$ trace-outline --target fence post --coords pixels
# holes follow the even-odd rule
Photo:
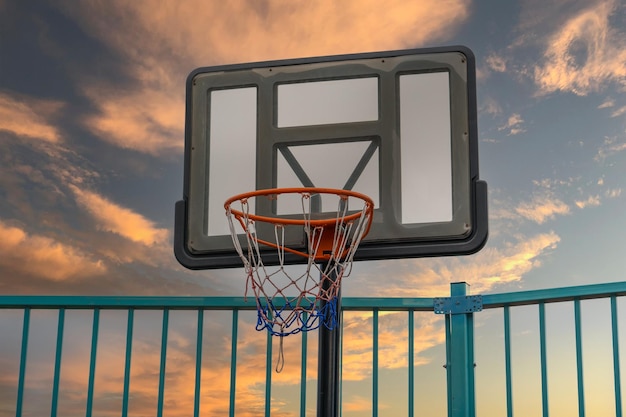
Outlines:
[[[458,283],[451,283],[451,300],[457,307],[461,307],[457,311],[453,310],[446,315],[446,354],[447,362],[446,366],[448,391],[448,417],[475,417],[474,362],[473,315],[472,309],[463,309],[460,301],[455,301],[456,296],[458,300],[463,300],[468,293],[469,285],[463,281]]]

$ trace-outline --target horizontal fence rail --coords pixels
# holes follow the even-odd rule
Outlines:
[[[252,347],[243,334],[250,326],[242,327],[241,316],[257,309],[253,300],[237,297],[117,297],[95,296],[0,296],[0,317],[10,317],[0,323],[1,341],[0,361],[8,354],[10,337],[16,338],[18,349],[14,376],[4,370],[0,380],[0,416],[62,415],[59,410],[65,372],[73,366],[71,354],[77,347],[68,342],[67,334],[71,327],[68,317],[78,311],[91,312],[88,325],[88,355],[84,393],[66,392],[66,396],[81,396],[82,405],[76,415],[96,416],[95,403],[98,398],[97,379],[102,359],[104,338],[103,315],[109,311],[121,312],[125,319],[121,385],[118,411],[103,415],[135,415],[130,403],[141,402],[141,394],[133,391],[133,365],[141,360],[142,345],[138,347],[137,333],[145,330],[137,315],[146,312],[158,316],[158,358],[152,371],[156,376],[154,415],[191,415],[184,410],[178,414],[171,404],[167,409],[168,372],[188,375],[186,388],[192,397],[192,415],[215,415],[203,409],[209,401],[221,401],[225,405],[218,415],[260,415],[246,409],[250,394],[238,391],[238,380],[246,377],[245,372],[254,372],[254,366],[263,368],[263,380],[252,387],[264,389],[262,415],[314,415],[314,396],[309,391],[314,388],[310,359],[317,354],[310,346],[315,335],[299,334],[299,355],[290,355],[290,361],[298,357],[298,389],[284,395],[298,399],[292,411],[282,409],[272,390],[276,387],[272,380],[282,377],[274,372],[276,355],[284,349],[273,337],[260,334],[255,337],[264,339],[264,359],[253,364],[247,359]],[[541,415],[549,416],[550,408],[546,322],[546,305],[554,303],[572,303],[574,312],[575,358],[578,416],[585,416],[587,406],[584,370],[590,365],[583,361],[583,324],[581,306],[585,300],[604,299],[610,304],[610,314],[604,320],[609,323],[614,416],[622,417],[618,299],[626,294],[626,282],[564,288],[482,295],[482,310],[499,310],[502,315],[501,328],[504,362],[504,391],[507,416],[514,416],[514,385],[516,369],[512,359],[515,353],[511,324],[512,309],[523,306],[536,306],[538,317],[541,399]],[[435,298],[377,298],[349,297],[342,300],[342,316],[366,314],[362,322],[368,323],[371,358],[370,370],[365,372],[370,381],[371,397],[365,412],[344,400],[342,407],[343,415],[390,415],[378,396],[389,384],[389,375],[383,375],[385,349],[390,348],[383,321],[386,314],[399,314],[405,329],[401,331],[405,350],[406,373],[403,377],[406,402],[402,407],[408,416],[431,415],[415,398],[423,384],[416,359],[425,321],[420,319],[434,314]],[[39,348],[31,342],[36,336],[33,325],[34,315],[42,312],[55,315],[53,351],[49,401],[46,410],[27,410],[31,404],[26,398],[30,381],[29,354]],[[218,351],[227,350],[229,375],[223,388],[228,398],[211,399],[211,393],[201,388],[207,381],[206,373],[217,360],[215,355],[207,355],[205,345],[210,340],[225,341]],[[192,317],[193,340],[190,347],[178,334],[173,321],[180,312],[187,312],[187,321]],[[191,352],[192,370],[187,373],[177,361],[177,355],[184,350]],[[11,318],[20,320],[21,327],[18,332],[9,333],[3,330],[2,323],[8,323]],[[431,325],[446,335],[443,318]],[[344,320],[344,336],[351,329],[349,320]],[[210,312],[223,312],[218,321]],[[447,407],[444,403],[438,410],[445,415]],[[342,383],[344,392],[349,390],[347,380]],[[343,345],[343,353],[354,347]],[[485,416],[502,414],[484,412]],[[448,416],[456,417],[448,408]],[[472,314],[480,318],[480,311]],[[12,365],[6,358],[3,363]]]

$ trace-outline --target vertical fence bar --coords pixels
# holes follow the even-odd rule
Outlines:
[[[159,376],[158,398],[157,403],[157,417],[162,417],[163,413],[164,393],[166,366],[167,349],[168,339],[169,309],[165,308],[163,311],[162,328],[161,350]]]
[[[451,365],[452,361],[451,354],[452,347],[451,342],[451,316],[447,314],[445,316],[445,334],[446,356],[446,362],[444,366],[446,370],[447,390],[447,405],[448,417],[453,417],[452,396],[452,390],[450,382],[452,377],[451,369]]]
[[[505,367],[506,391],[507,417],[513,417],[513,408],[512,385],[511,355],[510,319],[510,305],[505,305],[503,309],[504,315],[504,333],[505,355]]]
[[[23,398],[25,381],[25,376],[27,356],[29,332],[30,317],[31,307],[25,307],[24,311],[22,338],[20,360],[20,361],[16,407],[16,417],[21,417],[22,415]]]
[[[475,370],[476,366],[474,348],[474,315],[470,313],[465,314],[467,333],[466,345],[468,361],[467,363],[468,383],[468,407],[469,411],[468,414],[470,417],[474,417],[476,408],[475,387]]]
[[[450,339],[451,361],[447,364],[450,370],[448,383],[451,387],[451,399],[449,403],[451,407],[451,416],[456,417],[471,417],[475,416],[474,371],[473,332],[473,313],[459,313],[457,314],[450,314]],[[451,283],[451,297],[466,297],[469,285],[464,282]]]
[[[549,413],[548,398],[548,390],[547,367],[546,333],[545,318],[545,303],[541,302],[539,304],[540,351],[541,376],[542,398],[542,411],[544,417],[548,417]]]
[[[204,309],[198,309],[197,327],[196,350],[196,364],[195,375],[194,398],[194,417],[199,417],[200,411],[201,385],[202,354],[203,340],[203,327]]]
[[[86,409],[86,417],[91,417],[93,408],[93,398],[94,386],[96,363],[97,348],[99,328],[100,309],[96,307],[93,311],[92,336],[90,358],[90,363],[88,381]]]
[[[305,417],[306,413],[306,388],[307,366],[307,350],[308,332],[302,332],[301,349],[301,365],[300,388],[300,417]],[[308,317],[305,311],[303,314],[303,321],[307,323]]]
[[[578,401],[579,417],[584,417],[585,415],[584,381],[583,376],[582,342],[581,317],[580,299],[574,300],[575,322],[576,353],[577,367],[578,396]]]
[[[614,379],[614,388],[616,417],[622,417],[621,385],[620,369],[619,350],[618,324],[617,307],[617,300],[615,294],[610,297],[611,303],[611,313],[613,357]]]
[[[132,347],[133,329],[134,321],[134,308],[130,307],[128,310],[127,324],[126,347],[125,357],[124,378],[123,387],[122,410],[122,417],[127,417],[128,413],[129,390],[130,376],[131,361]]]
[[[339,327],[340,331],[339,342],[339,346],[337,354],[337,358],[338,370],[337,374],[338,382],[338,417],[341,417],[343,414],[343,403],[342,399],[343,393],[343,332],[344,314],[343,310],[339,304],[337,312],[340,318]]]
[[[58,318],[57,337],[55,357],[55,363],[53,381],[51,413],[51,417],[57,417],[58,400],[60,377],[61,364],[63,340],[64,326],[65,312],[65,308],[60,308],[58,312]]]
[[[273,345],[273,341],[272,334],[267,330],[266,339],[266,360],[265,369],[266,373],[265,386],[265,417],[270,417],[271,407],[271,396],[272,374],[272,363]],[[282,343],[282,336],[279,336],[280,339],[279,342]]]
[[[378,336],[378,309],[373,309],[373,361],[372,368],[373,366],[372,375],[372,410],[373,408],[372,417],[378,417],[378,361],[379,357],[378,356],[379,343]]]
[[[414,324],[414,310],[408,310],[408,417],[414,417],[414,397],[415,393],[414,382]]]
[[[233,309],[232,319],[231,340],[231,345],[230,386],[229,411],[229,417],[234,417],[235,413],[235,405],[236,383],[236,374],[237,352],[237,342],[238,320],[238,309]]]

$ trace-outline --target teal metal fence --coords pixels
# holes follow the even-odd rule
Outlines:
[[[124,297],[58,296],[0,296],[0,365],[4,368],[0,377],[0,416],[59,415],[147,415],[136,406],[149,396],[134,379],[133,364],[142,360],[145,344],[138,347],[138,333],[148,328],[145,318],[136,317],[147,312],[158,335],[153,343],[158,353],[150,373],[156,381],[149,415],[282,415],[314,415],[315,368],[310,363],[316,356],[313,333],[297,336],[299,356],[289,347],[284,348],[289,355],[287,366],[297,368],[296,384],[289,382],[278,387],[271,379],[286,378],[274,373],[276,355],[284,349],[275,339],[260,332],[249,337],[248,329],[254,326],[254,303],[237,297]],[[439,298],[343,298],[344,335],[350,331],[350,317],[355,316],[370,326],[364,341],[371,359],[366,373],[371,389],[371,398],[365,400],[367,407],[348,405],[349,376],[344,368],[342,415],[400,415],[380,402],[379,394],[390,385],[386,369],[394,367],[383,362],[390,342],[383,323],[390,314],[398,315],[406,327],[396,339],[403,345],[403,397],[407,402],[399,407],[409,416],[435,415],[424,401],[416,404],[416,397],[428,376],[420,371],[425,362],[415,359],[425,351],[422,342],[426,321],[430,331],[439,331],[442,338],[433,337],[430,349],[437,349],[437,339],[444,354],[443,404],[434,407],[440,415],[463,417],[476,415],[477,398],[481,416],[515,415],[515,404],[529,400],[515,391],[516,369],[512,358],[517,354],[511,322],[512,312],[521,307],[536,309],[538,336],[541,416],[551,414],[547,320],[546,306],[555,303],[572,304],[573,322],[561,324],[573,328],[576,384],[576,407],[578,416],[585,416],[588,409],[585,371],[593,369],[594,363],[584,359],[583,305],[590,300],[604,299],[610,307],[608,316],[596,319],[610,328],[607,344],[612,366],[612,400],[609,415],[622,416],[622,392],[620,366],[619,299],[626,294],[626,282],[469,297],[465,283],[452,284],[450,296]],[[474,373],[491,367],[486,357],[477,365],[475,355],[481,352],[481,339],[474,336],[486,330],[481,326],[475,331],[475,324],[487,310],[498,311],[500,324],[491,330],[502,338],[498,349],[504,358],[502,379],[495,384],[503,388],[504,410],[493,408],[488,404],[496,398],[485,393]],[[99,374],[109,367],[110,357],[105,355],[107,334],[102,325],[102,316],[114,311],[125,322],[120,364],[121,378],[115,408],[102,407],[110,390],[103,396],[98,389]],[[64,379],[75,368],[71,362],[80,356],[78,344],[68,336],[72,327],[78,327],[87,345],[83,387],[67,388]],[[51,379],[30,377],[40,371],[28,366],[31,356],[40,354],[43,343],[38,336],[38,329],[44,329],[54,339],[50,344]],[[262,405],[250,405],[250,392],[243,392],[238,381],[248,372],[262,372],[260,380],[249,384]],[[175,386],[174,396],[188,395],[191,410],[180,409],[176,400],[167,401],[167,390]],[[182,313],[188,335],[183,337],[171,317]],[[34,314],[47,318],[47,324],[33,326]],[[294,404],[287,404],[272,391],[283,390],[283,398],[295,398]],[[229,363],[220,368],[225,375],[211,373],[211,369],[225,360]],[[253,340],[262,340],[264,352],[255,351]],[[357,339],[344,338],[343,355],[353,347],[345,345]],[[215,343],[220,346],[207,356],[207,343]],[[178,382],[168,382],[171,374],[177,374]],[[212,395],[217,386],[223,394]],[[33,392],[47,391],[38,398]],[[434,318],[435,309],[441,314]],[[248,321],[244,327],[242,316]]]

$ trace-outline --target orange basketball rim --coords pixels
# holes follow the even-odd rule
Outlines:
[[[339,260],[345,258],[349,253],[353,253],[363,237],[369,232],[373,218],[374,202],[370,197],[364,194],[349,190],[313,187],[296,187],[292,188],[277,188],[252,191],[236,195],[228,199],[224,205],[227,214],[237,220],[249,240],[256,244],[260,244],[304,257],[324,262],[333,259]],[[250,212],[250,201],[256,198],[263,197],[273,200],[278,200],[280,196],[285,194],[297,194],[301,196],[303,209],[302,216],[298,218],[277,216],[273,217],[254,214]],[[326,218],[312,218],[309,201],[313,195],[335,195],[338,200],[338,207],[336,211],[325,213]],[[307,243],[306,248],[300,249],[285,246],[284,241],[278,237],[281,230],[289,226],[299,226],[303,228],[307,237]],[[276,243],[258,237],[256,233],[256,223],[266,223],[274,226],[276,237]],[[357,210],[349,210],[347,202],[351,198],[359,200],[362,206]],[[239,203],[240,209],[232,207],[235,203]]]

